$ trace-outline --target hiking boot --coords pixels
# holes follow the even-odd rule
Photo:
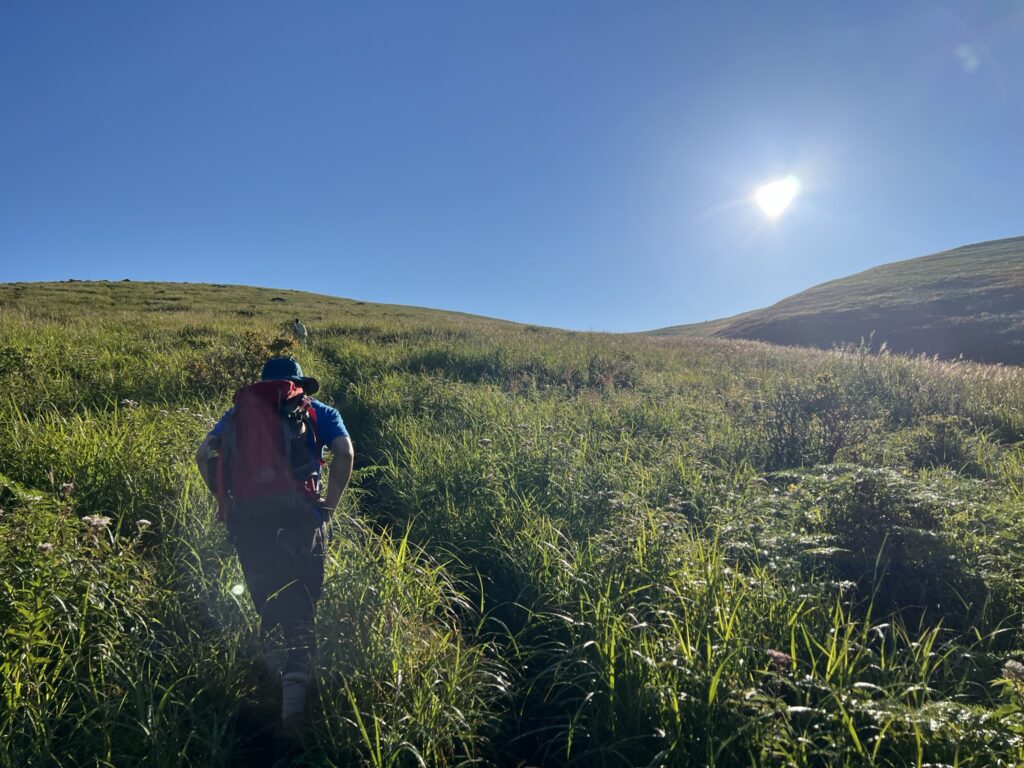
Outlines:
[[[279,725],[275,730],[273,740],[275,762],[273,768],[286,768],[295,764],[304,755],[307,742],[310,732],[310,723],[305,711],[293,713],[282,719]]]
[[[273,740],[273,759],[272,768],[290,768],[298,764],[304,752],[300,735],[287,732],[283,727],[274,733]]]

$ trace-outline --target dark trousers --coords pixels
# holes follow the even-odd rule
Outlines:
[[[228,519],[229,528],[252,600],[261,620],[260,635],[265,653],[283,649],[288,652],[283,672],[309,672],[315,644],[314,623],[316,603],[320,596],[324,577],[324,531],[318,511],[310,504],[267,510],[238,508]]]

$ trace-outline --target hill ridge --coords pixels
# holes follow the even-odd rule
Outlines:
[[[648,333],[663,336],[709,336],[750,339],[788,345],[827,347],[872,338],[895,352],[933,354],[946,359],[961,357],[982,362],[1024,364],[1024,236],[982,242],[881,265],[811,287],[764,308],[705,323],[657,329]]]

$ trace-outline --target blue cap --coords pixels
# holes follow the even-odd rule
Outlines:
[[[312,395],[319,390],[319,383],[316,378],[304,376],[298,362],[294,358],[274,357],[268,359],[263,366],[261,377],[262,381],[275,380],[288,380],[300,385],[306,394]]]

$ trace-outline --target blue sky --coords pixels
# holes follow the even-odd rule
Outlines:
[[[627,0],[235,3],[6,2],[0,10],[0,280],[120,279],[222,282],[292,288],[366,300],[434,307],[579,330],[633,331],[715,318],[763,306],[816,283],[880,264],[973,242],[1024,234],[1024,2],[695,3]],[[802,192],[782,218],[768,222],[750,200],[757,185],[792,173],[801,180]]]

